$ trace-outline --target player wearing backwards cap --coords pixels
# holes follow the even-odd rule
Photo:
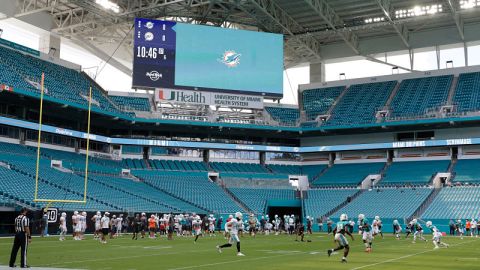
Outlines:
[[[101,230],[101,226],[100,221],[102,217],[101,214],[101,212],[97,211],[95,215],[91,218],[91,221],[94,222],[95,226],[94,239],[99,239],[99,237]]]
[[[449,245],[441,241],[442,233],[438,230],[436,226],[433,225],[431,221],[427,221],[426,224],[427,228],[429,228],[432,232],[433,238],[432,238],[434,246],[435,246],[434,249],[438,249],[439,247],[439,245],[446,247],[450,246]]]
[[[101,226],[102,230],[101,241],[102,244],[106,244],[106,236],[108,235],[110,226],[110,220],[109,216],[110,214],[109,212],[105,212],[103,217],[101,219]]]
[[[66,217],[67,215],[64,211],[61,215],[60,219],[60,223],[59,227],[60,231],[60,241],[64,241],[67,233]]]
[[[347,261],[346,257],[347,258],[349,251],[349,245],[348,241],[345,236],[345,234],[349,235],[351,237],[352,241],[354,240],[353,235],[349,232],[348,228],[350,225],[350,223],[346,214],[341,214],[339,223],[338,221],[333,231],[334,236],[334,240],[338,243],[337,247],[333,249],[329,249],[327,252],[328,256],[330,257],[333,252],[339,250],[344,249],[344,254],[341,261],[342,263],[346,263]]]
[[[372,243],[373,239],[371,230],[371,226],[369,223],[368,219],[365,218],[364,214],[360,214],[358,217],[359,228],[360,227],[362,231],[362,239],[366,248],[365,251],[366,252],[371,252],[372,250]]]
[[[240,245],[240,240],[238,236],[238,232],[239,230],[242,226],[242,220],[243,216],[241,212],[236,212],[235,214],[235,218],[227,222],[227,227],[230,227],[230,237],[228,243],[224,244],[220,246],[217,245],[216,247],[219,253],[222,253],[222,249],[224,248],[231,247],[234,241],[236,243],[237,251],[237,256],[245,256],[242,252],[241,254]]]

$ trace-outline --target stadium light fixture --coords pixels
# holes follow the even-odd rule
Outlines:
[[[368,18],[363,21],[366,23],[366,24],[380,22],[385,21],[385,17],[371,17],[373,18]]]
[[[111,10],[116,13],[118,13],[120,12],[120,8],[118,4],[114,3],[109,0],[96,0],[95,2],[101,6],[106,9]]]
[[[432,15],[441,12],[443,12],[443,6],[440,4],[433,4],[435,5],[417,6],[412,7],[414,8],[406,9],[400,9],[395,11],[395,17],[398,18],[416,17],[417,16]]]
[[[460,0],[459,2],[461,10],[462,9],[469,9],[480,6],[480,0]]]

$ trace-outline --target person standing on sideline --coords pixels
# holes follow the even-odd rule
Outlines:
[[[16,267],[15,263],[18,251],[21,247],[21,268],[30,268],[27,264],[27,248],[29,243],[31,243],[31,235],[29,225],[30,222],[28,217],[26,216],[28,212],[28,208],[23,208],[19,216],[15,220],[14,227],[15,225],[15,236],[10,258],[9,267]]]
[[[449,231],[451,236],[454,236],[455,234],[456,227],[455,226],[455,222],[451,219],[450,218],[449,227],[450,231]]]

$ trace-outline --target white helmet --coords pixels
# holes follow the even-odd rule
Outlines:
[[[432,222],[431,221],[427,221],[426,224],[426,226],[430,228],[432,226]]]
[[[229,218],[232,219],[233,217],[233,215],[229,215]]]
[[[381,218],[379,216],[375,216],[375,220],[379,220]]]
[[[307,216],[306,218],[307,220],[310,219],[310,216]]]
[[[116,215],[113,215],[112,218],[116,218]]]
[[[85,216],[88,214],[86,212],[82,212],[82,215]]]
[[[235,213],[235,218],[240,219],[244,218],[243,217],[242,213],[238,212]],[[253,217],[253,214],[252,215]]]
[[[275,215],[275,218],[278,218],[278,215]]]
[[[348,218],[347,214],[341,214],[340,217],[340,221],[347,221],[348,219]]]
[[[417,223],[417,219],[413,219],[412,221],[414,225],[415,224]]]
[[[358,217],[359,220],[363,220],[365,218],[364,214],[359,214]]]
[[[461,220],[459,218],[458,223],[461,223]]]
[[[395,224],[399,223],[397,222],[399,221],[395,219],[393,222]]]
[[[293,214],[289,217],[293,218],[295,216]]]
[[[153,214],[152,213],[151,218],[155,218],[155,215]]]
[[[97,210],[96,215],[101,215],[101,213],[102,212],[98,211]]]
[[[111,214],[109,212],[105,212],[105,215],[108,216]]]
[[[64,217],[66,217],[67,214],[64,212],[62,212],[61,216]]]
[[[78,211],[74,211],[74,215],[78,215]]]
[[[213,217],[215,215],[211,214],[210,213],[210,217]]]
[[[143,211],[141,214],[142,216],[146,216],[146,215]]]

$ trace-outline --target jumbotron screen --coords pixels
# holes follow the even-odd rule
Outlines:
[[[167,21],[138,18],[135,21],[133,75],[133,88],[163,88],[233,92],[241,91],[242,93],[278,97],[283,96],[283,36],[278,34],[228,29],[217,27],[187,24]]]

